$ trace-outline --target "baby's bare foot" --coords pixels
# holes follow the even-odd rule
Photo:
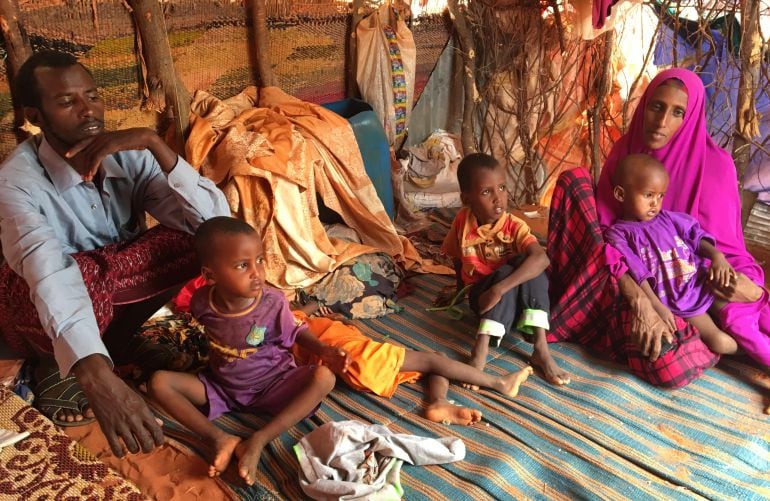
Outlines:
[[[501,383],[500,385],[499,392],[509,397],[516,397],[519,391],[520,386],[534,371],[530,365],[519,371],[511,373],[499,379]]]
[[[253,436],[246,441],[238,443],[235,449],[235,453],[238,458],[238,473],[248,485],[253,485],[256,479],[256,470],[261,457],[261,453],[265,445],[258,436]]]
[[[478,410],[459,406],[452,404],[446,400],[442,399],[426,406],[425,416],[428,420],[439,423],[448,424],[471,425],[480,421],[482,417],[482,413]]]
[[[214,451],[214,456],[212,462],[209,466],[208,473],[211,478],[218,475],[225,471],[228,466],[237,446],[242,441],[239,437],[225,433],[221,437],[214,442],[211,446]]]
[[[570,380],[569,374],[558,367],[558,366],[551,356],[549,350],[538,350],[536,347],[530,359],[530,364],[541,371],[544,377],[544,379],[552,384],[561,385],[569,384]]]

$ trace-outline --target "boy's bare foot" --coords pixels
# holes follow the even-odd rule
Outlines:
[[[251,436],[248,440],[238,443],[235,448],[235,453],[238,458],[238,472],[241,478],[249,485],[253,485],[256,479],[256,472],[258,464],[260,460],[262,450],[264,449],[265,444],[256,434]]]
[[[214,450],[214,456],[212,462],[209,466],[208,473],[210,477],[214,477],[225,471],[228,466],[237,446],[241,442],[241,438],[236,436],[224,433],[211,445]]]
[[[559,385],[564,385],[569,384],[570,380],[569,374],[558,367],[547,349],[541,350],[536,347],[530,359],[530,364],[541,371],[545,380],[552,384]]]
[[[501,378],[500,379],[500,386],[497,390],[502,394],[512,398],[517,396],[520,386],[534,371],[531,366],[528,366],[519,371],[511,373]]]
[[[448,424],[471,425],[480,421],[482,417],[481,411],[460,406],[454,405],[445,399],[441,399],[428,405],[425,410],[425,416],[428,420],[439,423]]]

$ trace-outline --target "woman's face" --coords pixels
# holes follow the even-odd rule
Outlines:
[[[655,150],[666,146],[682,124],[688,104],[688,96],[686,90],[678,85],[664,82],[654,90],[647,104],[644,114],[643,139],[646,146],[651,149]]]

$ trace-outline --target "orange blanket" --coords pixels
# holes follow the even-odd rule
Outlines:
[[[413,245],[405,238],[398,235],[365,171],[353,132],[345,119],[320,106],[293,98],[275,87],[262,88],[250,87],[235,97],[222,101],[202,91],[196,92],[192,104],[191,130],[186,147],[187,159],[205,175],[216,182],[225,192],[234,214],[252,224],[263,236],[267,262],[267,281],[283,289],[309,286],[350,259],[362,254],[379,251],[387,252],[407,269],[424,272],[451,273],[449,269],[422,260]],[[357,231],[362,240],[361,244],[329,238],[319,218],[316,196],[341,216],[346,224]]]
[[[295,311],[295,317],[306,322],[311,333],[324,343],[347,351],[351,358],[351,363],[347,372],[335,374],[355,390],[371,392],[387,398],[392,397],[398,385],[405,382],[416,382],[422,374],[418,372],[401,372],[406,350],[403,346],[375,341],[362,334],[359,329],[325,317],[308,317],[301,312]],[[293,351],[298,364],[319,364],[321,359],[311,354],[295,343]]]

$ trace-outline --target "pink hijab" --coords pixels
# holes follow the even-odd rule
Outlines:
[[[716,145],[708,132],[705,115],[705,89],[699,77],[688,69],[674,68],[659,72],[648,86],[636,109],[628,132],[614,146],[603,168],[597,188],[597,210],[601,226],[612,225],[620,211],[620,205],[613,197],[610,179],[620,159],[631,153],[646,153],[660,161],[666,168],[670,177],[668,193],[662,205],[667,210],[687,213],[697,219],[703,228],[716,238],[717,248],[723,252],[732,266],[760,285],[764,283],[763,272],[746,249],[740,220],[741,210],[736,168],[730,155],[723,149]],[[681,126],[665,147],[654,150],[647,148],[643,141],[644,113],[651,95],[658,86],[672,78],[680,79],[687,89],[688,99],[686,112]]]

